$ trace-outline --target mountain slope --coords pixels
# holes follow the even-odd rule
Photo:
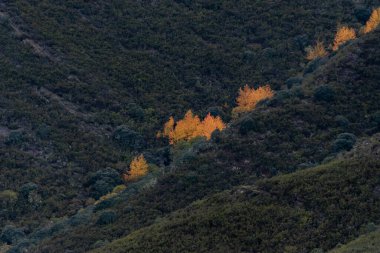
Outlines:
[[[342,245],[331,251],[328,252],[332,253],[375,253],[379,251],[380,245],[380,233],[378,230],[361,236],[345,245]]]
[[[230,191],[221,193],[197,202],[182,210],[176,212],[150,226],[134,232],[127,236],[93,252],[250,252],[309,252],[315,248],[330,249],[338,243],[343,242],[355,236],[363,224],[380,221],[380,200],[379,192],[380,182],[379,135],[375,135],[371,140],[365,140],[358,145],[355,151],[330,163],[302,171],[257,182],[256,186],[242,186]]]
[[[3,46],[0,52],[0,136],[0,226],[5,229],[12,224],[23,238],[14,241],[10,252],[63,252],[67,251],[84,252],[148,226],[171,213],[207,196],[242,185],[251,185],[260,179],[314,166],[332,159],[341,152],[350,149],[357,139],[373,135],[379,131],[379,37],[379,29],[350,43],[337,52],[306,64],[304,48],[321,38],[327,45],[332,39],[337,23],[344,23],[359,29],[365,19],[362,14],[370,7],[380,5],[379,1],[320,1],[314,4],[303,0],[291,1],[159,1],[42,1],[8,0],[0,2],[0,42]],[[276,98],[261,103],[256,110],[232,121],[226,131],[214,134],[210,142],[200,139],[170,147],[165,140],[155,140],[156,132],[170,115],[178,117],[191,108],[202,116],[209,111],[216,111],[227,121],[234,103],[237,89],[245,83],[262,85],[269,82],[276,91]],[[153,172],[136,184],[128,185],[127,190],[103,201],[95,201],[121,183],[120,174],[126,170],[132,157],[142,152],[152,165]],[[284,217],[293,213],[293,208],[284,207]],[[339,239],[328,240],[329,247]],[[307,214],[296,213],[296,218]],[[338,240],[349,238],[345,235]]]
[[[92,218],[85,223],[65,231],[65,237],[58,231],[50,236],[41,238],[42,242],[35,248],[35,252],[47,252],[68,249],[82,252],[119,237],[125,236],[138,229],[152,224],[156,220],[174,211],[185,207],[192,202],[218,192],[240,185],[251,185],[260,178],[272,176],[277,173],[287,173],[295,170],[314,166],[334,158],[338,153],[351,148],[356,138],[368,136],[378,132],[379,126],[377,119],[379,95],[378,91],[379,67],[379,30],[353,42],[328,59],[314,72],[305,74],[303,84],[294,87],[288,91],[279,92],[275,98],[260,105],[256,110],[233,123],[226,131],[214,135],[211,142],[196,140],[192,143],[183,143],[172,148],[172,163],[157,180],[147,183],[150,187],[133,188],[96,207]],[[111,210],[117,217],[112,223],[100,225],[97,222],[101,215]],[[335,97],[327,101],[315,95],[320,88],[327,85]],[[329,247],[334,246],[338,239],[331,239]],[[336,75],[336,73],[347,73],[344,75]]]
[[[314,3],[305,0],[272,2],[268,1],[219,1],[215,2],[201,1],[181,2],[91,1],[59,2],[51,0],[37,1],[14,0],[0,3],[0,42],[3,46],[0,55],[0,102],[1,110],[0,129],[1,170],[0,190],[11,190],[19,194],[32,183],[36,188],[38,202],[13,206],[19,224],[34,228],[43,220],[74,213],[85,205],[94,194],[86,184],[93,173],[111,167],[121,174],[134,154],[148,148],[163,144],[155,140],[155,133],[170,115],[180,115],[191,108],[204,115],[213,105],[228,114],[232,107],[237,89],[245,83],[255,84],[269,82],[277,90],[288,77],[301,70],[304,63],[304,49],[320,36],[331,42],[337,22],[345,22],[359,28],[363,19],[356,12],[376,5],[379,1],[369,1],[363,6],[347,1],[325,1]],[[121,125],[129,130],[129,139],[122,143],[114,136]],[[167,158],[155,151],[149,151],[152,163],[167,164]],[[13,216],[6,212],[0,218],[1,225],[11,222]]]

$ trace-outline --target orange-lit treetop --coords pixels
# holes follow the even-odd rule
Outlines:
[[[236,115],[240,113],[250,111],[254,109],[259,101],[266,99],[273,98],[274,94],[273,90],[271,89],[269,85],[262,86],[257,88],[258,89],[252,88],[251,88],[247,85],[245,85],[243,89],[241,88],[239,89],[239,93],[238,97],[236,101],[238,106],[233,109],[233,115]]]
[[[352,40],[356,38],[356,33],[354,29],[346,26],[342,26],[342,27],[338,29],[337,33],[336,33],[333,45],[333,51],[337,51],[341,45],[345,43],[350,40]]]
[[[324,46],[323,42],[319,41],[318,41],[314,47],[309,47],[306,49],[307,53],[306,59],[309,60],[313,60],[317,58],[323,57],[327,55],[327,52]]]
[[[376,29],[380,24],[380,7],[376,8],[378,9],[374,9],[368,21],[367,21],[365,26],[363,30],[364,33],[368,33]]]
[[[141,177],[147,174],[148,172],[149,167],[143,155],[141,154],[133,159],[130,165],[130,169],[128,174],[124,174],[123,176],[125,181],[130,182],[138,180]]]
[[[191,110],[190,110],[185,114],[184,118],[175,123],[173,117],[170,117],[167,123],[165,123],[163,131],[158,134],[158,137],[167,137],[171,145],[181,140],[187,141],[200,136],[203,136],[210,140],[213,131],[218,130],[222,131],[226,127],[222,120],[219,116],[215,117],[209,113],[202,122],[198,116],[193,114]]]

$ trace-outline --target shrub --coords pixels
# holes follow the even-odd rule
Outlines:
[[[240,124],[239,130],[240,134],[246,135],[248,132],[254,129],[254,122],[253,120],[249,118],[245,118]]]
[[[239,130],[240,134],[245,135],[251,131],[257,131],[259,128],[259,124],[252,119],[248,117],[245,117],[240,123]]]
[[[374,30],[379,26],[380,22],[380,7],[376,9],[375,8],[372,13],[363,30],[364,33],[368,33]]]
[[[38,189],[38,185],[34,183],[30,182],[28,183],[27,183],[21,186],[19,191],[20,197],[25,198],[23,199],[28,199],[30,193]]]
[[[323,42],[318,41],[315,46],[311,47],[308,47],[306,50],[307,54],[306,59],[311,61],[317,58],[321,58],[326,56],[327,54],[327,52],[323,43]]]
[[[370,222],[362,226],[360,230],[361,230],[361,233],[370,233],[376,231],[378,227],[374,224],[376,223]]]
[[[123,125],[124,126],[120,126],[114,131],[113,136],[113,140],[117,142],[120,146],[124,148],[135,149],[140,149],[145,148],[146,144],[142,136],[136,132]]]
[[[217,130],[214,131],[211,135],[211,140],[216,143],[220,143],[221,139],[222,141],[221,135],[221,131],[217,129]]]
[[[96,199],[97,199],[106,194],[112,191],[114,187],[123,183],[118,172],[115,170],[111,168],[107,168],[102,170],[98,170],[95,174],[93,174],[85,185],[90,187],[90,196]]]
[[[321,65],[325,64],[328,60],[325,58],[317,58],[309,62],[306,66],[304,70],[304,75],[311,73],[318,69]]]
[[[102,247],[108,244],[110,242],[107,240],[99,240],[97,241],[93,244],[91,248],[94,249]]]
[[[224,120],[225,120],[227,119],[227,115],[226,115],[221,107],[217,106],[212,106],[214,107],[209,107],[206,112],[209,113],[210,113],[211,116],[216,117],[218,116]]]
[[[274,97],[269,101],[269,105],[272,106],[278,106],[283,104],[285,100],[286,100],[292,97],[293,94],[292,93],[290,90],[280,90],[282,91],[278,91]]]
[[[306,97],[305,96],[303,89],[300,87],[296,87],[298,88],[292,89],[291,93],[292,91],[292,95],[293,97],[302,99]]]
[[[277,53],[276,49],[269,47],[267,48],[266,48],[261,51],[262,55],[266,58],[271,59],[275,57]]]
[[[0,239],[3,243],[12,244],[16,243],[17,242],[21,239],[25,237],[25,234],[22,229],[18,228],[15,227],[11,225],[6,225],[2,230],[0,235]]]
[[[262,86],[256,89],[255,88],[251,88],[247,85],[245,85],[244,88],[240,88],[239,90],[239,94],[236,100],[238,106],[234,108],[232,112],[234,116],[236,116],[240,113],[245,112],[252,111],[256,106],[259,101],[272,98],[274,94],[273,90],[271,89],[269,85]]]
[[[329,102],[333,101],[335,97],[335,93],[329,86],[325,85],[324,85],[316,88],[314,92],[314,99],[317,101],[322,101]]]
[[[127,106],[127,113],[131,118],[139,120],[143,120],[145,115],[144,115],[145,113],[143,109],[138,105],[134,103],[129,103]]]
[[[5,140],[5,144],[9,145],[13,145],[22,143],[25,139],[24,134],[22,131],[12,131],[9,135],[6,141]]]
[[[347,42],[356,38],[356,33],[354,29],[346,26],[342,26],[344,27],[339,28],[335,36],[334,42],[333,45],[333,51],[337,51],[341,45],[342,45]]]
[[[288,89],[292,88],[295,85],[301,85],[303,80],[303,78],[301,77],[292,77],[288,79],[285,82],[286,85]]]
[[[342,139],[349,140],[355,142],[356,142],[356,136],[354,134],[348,133],[342,133],[338,135],[338,139]]]
[[[48,125],[44,124],[42,124],[37,128],[36,133],[36,135],[43,140],[45,140],[49,138],[50,137],[51,129]]]
[[[96,223],[99,225],[105,225],[110,224],[116,221],[117,220],[117,216],[115,212],[113,211],[106,211],[102,213],[101,214],[98,219]]]
[[[304,50],[304,49],[309,43],[308,35],[306,34],[302,34],[300,35],[296,35],[298,36],[294,37],[294,42],[297,46],[299,49],[300,50]]]
[[[347,151],[351,149],[354,145],[356,141],[356,136],[350,133],[341,133],[343,134],[339,134],[336,140],[334,141],[333,146],[333,150],[334,152]]]
[[[355,16],[359,22],[364,23],[370,18],[371,14],[371,10],[367,8],[358,8],[360,9],[356,9],[354,13]]]
[[[380,111],[378,111],[374,113],[371,116],[371,120],[376,127],[380,128]]]
[[[335,117],[334,120],[338,126],[343,127],[347,127],[349,124],[350,123],[349,120],[345,117],[341,115],[339,115]]]
[[[244,60],[246,64],[249,64],[253,62],[255,58],[255,53],[253,51],[249,50],[248,50],[244,52],[243,57]]]

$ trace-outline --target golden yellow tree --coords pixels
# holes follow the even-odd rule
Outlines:
[[[241,87],[239,90],[239,94],[236,101],[238,106],[234,108],[232,112],[235,116],[240,113],[250,111],[254,109],[259,101],[266,99],[273,98],[274,94],[273,90],[271,89],[269,85],[262,86],[256,89],[255,88],[251,88],[247,85],[245,85],[243,89]]]
[[[213,117],[209,112],[207,115],[201,123],[201,124],[198,131],[199,136],[205,136],[208,140],[211,138],[211,134],[217,129],[221,131],[225,129],[226,127],[224,123],[220,117],[219,116]]]
[[[325,49],[323,42],[318,41],[314,47],[309,47],[306,49],[307,53],[306,59],[309,60],[313,60],[317,58],[325,57],[327,55],[327,51]]]
[[[130,165],[130,169],[129,172],[123,175],[124,179],[129,182],[138,180],[140,178],[148,173],[149,167],[143,155],[144,154],[142,154],[134,158],[133,158],[133,159]]]
[[[333,46],[333,51],[337,51],[341,45],[347,42],[356,38],[356,33],[354,29],[346,26],[341,26],[343,27],[339,28],[335,36]]]
[[[368,33],[376,29],[380,24],[380,7],[374,10],[373,11],[363,30],[363,33]]]
[[[214,117],[209,113],[202,122],[198,116],[193,114],[191,110],[190,110],[185,114],[184,118],[175,123],[172,117],[165,123],[163,131],[158,133],[157,137],[167,137],[170,144],[174,144],[179,141],[183,140],[187,141],[200,136],[203,136],[210,140],[212,132],[218,129],[221,131],[226,127],[220,116]]]
[[[189,110],[185,115],[183,119],[178,121],[173,132],[171,144],[179,140],[189,140],[197,136],[197,131],[201,122],[198,116],[193,114],[191,110]],[[170,140],[170,135],[169,138]]]

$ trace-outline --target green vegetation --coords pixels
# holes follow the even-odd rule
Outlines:
[[[33,182],[38,185],[38,193],[42,202],[34,208],[19,205],[15,214],[21,224],[34,227],[51,217],[72,214],[84,206],[91,193],[83,184],[93,172],[110,167],[122,174],[137,150],[155,147],[166,143],[155,140],[155,134],[170,115],[183,115],[190,107],[203,118],[214,106],[220,106],[227,115],[234,106],[237,89],[245,84],[264,83],[270,82],[273,89],[279,89],[287,78],[302,70],[304,61],[304,49],[322,35],[329,41],[333,39],[336,22],[343,21],[357,27],[363,26],[356,18],[355,11],[373,6],[375,1],[368,1],[368,6],[357,6],[343,0],[312,3],[306,0],[271,2],[265,1],[251,2],[219,1],[212,3],[198,1],[146,3],[133,1],[68,1],[63,3],[51,0],[33,2],[22,0],[6,1],[1,4],[0,44],[3,45],[0,60],[0,102],[2,110],[0,128],[6,135],[0,134],[1,169],[0,180],[3,184],[0,189],[18,191],[22,185]],[[160,165],[169,163],[167,158],[159,156],[155,150],[147,150],[153,159],[147,162]],[[4,225],[8,220],[1,217],[0,224]]]
[[[342,245],[331,251],[328,252],[331,253],[375,253],[379,252],[380,246],[380,231],[378,230],[361,236],[359,238],[352,241],[345,245]]]
[[[308,252],[316,248],[329,249],[358,235],[359,228],[371,221],[380,222],[380,203],[377,191],[380,186],[380,159],[377,155],[379,144],[379,135],[375,135],[371,140],[365,140],[357,146],[355,151],[330,163],[313,168],[266,180],[257,181],[256,186],[241,186],[229,191],[223,192],[197,202],[164,218],[157,221],[151,226],[136,231],[127,236],[93,252],[253,252]]]
[[[379,55],[378,45],[380,37],[377,32],[359,39],[340,51],[314,72],[305,76],[303,84],[288,91],[280,92],[271,100],[259,105],[256,110],[233,122],[229,128],[222,132],[213,135],[210,142],[200,139],[179,143],[170,149],[163,149],[159,151],[164,157],[169,157],[170,164],[164,168],[164,174],[155,179],[150,177],[145,178],[136,185],[129,185],[126,190],[116,197],[108,199],[98,204],[89,220],[74,227],[70,227],[46,237],[34,248],[31,252],[52,251],[61,249],[85,252],[99,245],[99,241],[111,241],[149,226],[174,211],[184,208],[193,202],[224,190],[243,185],[255,185],[258,179],[315,166],[333,159],[336,155],[335,140],[344,140],[353,144],[354,140],[379,132],[376,117],[378,110],[378,94],[373,93],[377,88],[379,72],[366,69],[376,69]],[[319,248],[330,249],[338,243],[354,238],[357,234],[355,228],[363,223],[377,220],[365,220],[378,214],[372,209],[365,215],[348,204],[347,210],[332,208],[325,209],[326,223],[313,233],[315,239],[303,247],[300,241],[284,246],[295,247]],[[313,94],[316,87],[327,83],[336,91],[335,102],[315,101]],[[308,189],[309,184],[299,186],[299,190],[304,189],[311,201],[310,207],[326,206],[329,202],[323,203],[324,196],[315,195],[315,188]],[[340,215],[345,215],[355,227],[345,227],[344,233],[337,232],[329,237],[324,237],[328,228],[335,232],[331,225],[341,221]],[[97,222],[102,210],[114,211],[117,218],[116,222],[99,226]],[[326,201],[339,195],[347,182],[339,179],[352,180],[336,173],[331,180],[337,180],[336,187]],[[291,204],[294,196],[290,195],[285,197],[285,213],[292,213],[294,208]],[[247,131],[240,131],[247,118],[255,123]],[[346,176],[365,176],[357,180],[366,184],[366,175],[352,173]],[[360,205],[370,200],[364,194],[357,201]],[[280,198],[267,204],[283,207]],[[350,162],[345,162],[339,172],[349,168]],[[309,185],[319,185],[318,176]],[[287,189],[279,188],[277,194],[286,193]],[[343,78],[336,75],[336,71],[346,73]],[[288,180],[299,173],[281,177]],[[315,221],[319,221],[318,217],[312,216]],[[356,82],[348,83],[354,77]],[[355,164],[359,167],[360,163],[356,160]],[[307,215],[312,210],[306,209]],[[335,168],[333,164],[328,167]]]
[[[371,14],[371,8],[380,4],[377,0],[357,1],[238,1],[221,0],[215,1],[104,1],[4,0],[0,5],[0,202],[0,251],[46,253],[124,251],[139,252],[227,252],[302,252],[327,250],[357,238],[363,226],[379,222],[379,185],[378,134],[380,127],[379,59],[380,29],[374,30],[346,43],[341,43],[337,52],[330,51],[338,23],[359,31]],[[189,108],[202,118],[223,120],[226,125],[211,133],[217,124],[210,120],[199,137],[169,145],[169,141],[155,136],[170,116],[182,117]],[[231,120],[239,87],[270,83],[275,97],[254,103],[238,117]],[[129,167],[135,156],[144,157],[143,169],[136,181],[123,184],[122,175],[130,175]],[[320,47],[309,62],[305,57],[309,47],[319,42]]]

